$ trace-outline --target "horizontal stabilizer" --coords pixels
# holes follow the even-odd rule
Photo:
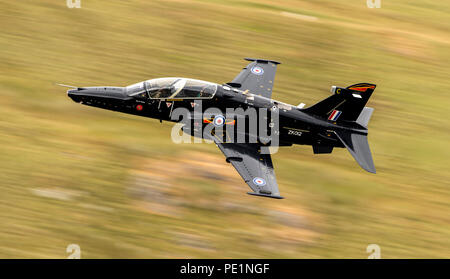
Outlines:
[[[376,173],[376,172],[372,157],[367,138],[367,135],[345,132],[347,131],[342,131],[336,132],[335,133],[351,154],[360,166],[367,171],[372,173]]]

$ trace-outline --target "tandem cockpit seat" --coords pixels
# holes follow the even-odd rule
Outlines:
[[[132,96],[137,98],[162,99],[212,99],[217,90],[217,84],[194,79],[178,78],[158,78],[134,84],[126,87],[126,92],[128,96]]]

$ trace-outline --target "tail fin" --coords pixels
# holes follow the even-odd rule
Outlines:
[[[360,83],[344,88],[333,86],[331,90],[334,94],[314,105],[301,111],[321,117],[326,118],[330,121],[344,121],[355,122],[366,128],[374,109],[365,106],[375,89],[376,85],[367,83]],[[376,172],[368,142],[367,138],[367,134],[354,133],[344,130],[337,130],[335,134],[351,154],[360,166],[367,171],[372,173]]]
[[[373,161],[367,138],[367,135],[347,132],[348,131],[335,131],[335,133],[351,154],[360,166],[367,171],[372,173],[376,173],[375,167]]]
[[[331,90],[334,95],[327,98],[314,105],[303,110],[304,112],[326,118],[331,121],[343,120],[344,121],[356,121],[360,115],[371,95],[375,89],[376,85],[367,83],[361,83],[353,85],[344,88],[333,86]]]

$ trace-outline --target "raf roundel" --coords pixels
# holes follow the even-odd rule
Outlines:
[[[225,124],[225,120],[224,116],[221,115],[217,115],[217,117],[216,115],[213,121],[213,123],[216,127],[220,127],[224,125]]]
[[[266,185],[266,181],[262,178],[256,177],[253,180],[253,182],[255,185],[262,186]]]
[[[258,66],[254,66],[253,68],[252,66],[251,72],[256,75],[260,75],[264,74],[264,72],[263,68]]]

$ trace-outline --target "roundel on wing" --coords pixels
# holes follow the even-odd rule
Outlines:
[[[251,68],[251,72],[256,75],[260,75],[264,74],[264,70],[263,68],[258,66],[255,66]]]
[[[256,177],[253,179],[253,183],[258,186],[262,186],[266,185],[266,181],[262,178],[258,177]]]

